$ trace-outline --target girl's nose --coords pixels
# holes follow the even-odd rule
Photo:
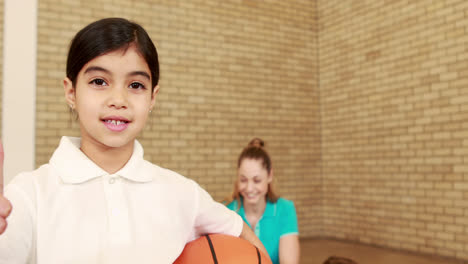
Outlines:
[[[123,108],[127,108],[128,106],[128,97],[127,99],[128,93],[126,87],[113,87],[115,88],[111,89],[109,100],[109,104],[108,102],[109,107],[113,107],[117,109]]]

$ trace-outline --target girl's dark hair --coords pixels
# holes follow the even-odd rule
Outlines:
[[[105,18],[92,23],[85,27],[76,34],[71,43],[67,60],[66,74],[73,84],[76,85],[76,80],[79,73],[85,64],[97,57],[106,53],[118,50],[122,48],[127,49],[131,44],[135,44],[137,49],[148,65],[151,73],[152,83],[152,91],[159,81],[159,68],[158,55],[155,47],[151,39],[145,30],[139,25],[126,19],[120,18]]]
[[[239,155],[237,167],[239,168],[241,164],[244,159],[250,159],[257,160],[261,162],[263,167],[267,170],[268,174],[270,174],[272,170],[272,162],[269,154],[265,149],[265,143],[262,139],[258,138],[253,138],[249,143],[242,151],[240,155]],[[275,202],[278,200],[279,196],[275,190],[274,186],[273,181],[268,185],[268,190],[266,196],[267,200],[271,202]],[[233,200],[237,200],[240,205],[240,194],[238,186],[238,178],[234,183],[234,190],[231,199]]]

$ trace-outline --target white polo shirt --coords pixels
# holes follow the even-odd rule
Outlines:
[[[182,251],[186,243],[206,233],[221,233],[239,236],[243,226],[243,220],[234,212],[217,202],[195,182],[169,170],[157,166],[143,159],[143,149],[136,140],[132,157],[122,169],[114,174],[108,174],[89,159],[79,150],[80,138],[63,137],[48,164],[44,165],[32,172],[22,173],[15,177],[5,189],[5,196],[12,202],[13,210],[9,218],[6,232],[0,236],[0,264],[33,263],[43,264],[94,263],[152,263],[172,263]]]

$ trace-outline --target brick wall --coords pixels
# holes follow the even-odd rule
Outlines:
[[[323,193],[324,235],[404,250],[468,259],[468,131],[468,34],[468,2],[447,0],[427,1],[360,1],[318,0],[319,31],[320,91],[322,121]]]
[[[81,1],[39,0],[38,35],[36,164],[46,163],[62,135],[79,136],[77,124],[73,122],[64,99],[62,84],[69,41],[78,30],[90,22],[103,17],[118,16],[129,18],[143,25],[152,37],[159,51],[161,64],[161,88],[156,108],[140,139],[145,148],[145,157],[155,163],[176,171],[196,180],[219,200],[230,194],[236,170],[237,156],[251,138],[257,136],[266,140],[273,159],[276,179],[282,195],[296,202],[299,217],[301,236],[312,236],[320,233],[321,222],[320,197],[320,131],[318,94],[316,5],[314,1],[194,1],[125,1]]]
[[[275,173],[282,195],[296,202],[302,236],[328,236],[398,249],[468,259],[468,194],[466,157],[468,153],[468,107],[466,38],[468,6],[464,1],[383,1],[282,1],[177,1],[66,1],[40,0],[39,4],[37,104],[37,165],[47,162],[61,135],[78,135],[78,126],[72,122],[65,103],[61,86],[68,44],[74,33],[86,24],[104,16],[121,16],[133,19],[145,26],[156,43],[160,54],[162,79],[157,108],[140,139],[144,146],[149,160],[195,179],[218,200],[230,193],[238,154],[251,137],[258,136],[266,140],[273,158]]]
[[[273,159],[276,178],[282,195],[296,202],[302,237],[325,236],[411,251],[468,259],[468,194],[466,157],[468,153],[468,94],[467,47],[468,4],[461,0],[419,1],[414,2],[377,0],[371,1],[190,1],[75,1],[39,0],[36,145],[37,165],[47,162],[61,135],[79,135],[65,104],[61,82],[64,72],[67,47],[74,34],[87,23],[106,16],[121,16],[136,20],[148,30],[159,49],[162,79],[157,108],[140,139],[145,147],[147,159],[195,179],[218,200],[230,193],[238,154],[251,137],[258,136],[266,140]]]

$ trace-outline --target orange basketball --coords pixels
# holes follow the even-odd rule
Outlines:
[[[175,264],[245,264],[270,264],[272,263],[268,257],[249,242],[241,238],[228,235],[218,234],[209,234],[201,237],[191,242],[187,243],[182,253],[174,263]]]

